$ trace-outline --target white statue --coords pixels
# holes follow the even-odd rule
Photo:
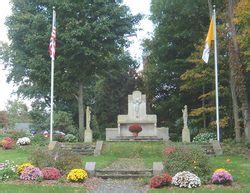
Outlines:
[[[182,109],[183,116],[184,128],[188,128],[187,123],[188,116],[187,105],[186,106],[185,104],[184,109]]]
[[[137,98],[133,101],[134,106],[134,110],[135,110],[137,118],[139,115],[139,109],[141,102],[142,101],[138,98]]]
[[[87,106],[86,111],[86,129],[90,129],[91,113],[91,111],[89,107],[90,106]]]

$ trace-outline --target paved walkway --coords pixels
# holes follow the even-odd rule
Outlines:
[[[149,187],[148,186],[143,179],[109,179],[91,178],[85,182],[85,184],[89,191],[89,193],[146,193]],[[125,158],[121,158],[112,163],[111,165],[105,168],[106,169],[110,169],[137,170],[141,170],[145,169],[144,164],[142,159],[136,159],[138,158],[131,159]]]

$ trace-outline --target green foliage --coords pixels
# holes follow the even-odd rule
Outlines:
[[[82,161],[80,156],[72,152],[68,151],[63,151],[63,150],[52,152],[48,150],[40,148],[35,150],[30,158],[32,164],[40,168],[47,167],[54,167],[58,169],[62,174],[65,174],[72,169],[77,168],[82,168]]]
[[[216,139],[216,135],[215,133],[207,132],[205,133],[200,133],[193,138],[193,142],[202,142],[206,143],[210,141],[210,140],[214,140]]]
[[[68,135],[64,135],[66,136],[64,137],[66,142],[68,142],[73,143],[78,141],[77,137],[72,134],[66,134]]]
[[[58,130],[65,133],[76,133],[76,128],[73,121],[72,116],[71,114],[63,111],[56,111],[54,114],[54,122],[53,127],[54,125],[54,130]]]
[[[6,107],[8,115],[9,123],[9,127],[13,130],[16,123],[30,122],[30,119],[27,107],[23,102],[17,100],[11,101],[9,100],[7,105]]]
[[[176,147],[176,150],[170,154],[166,155],[165,156],[164,163],[165,171],[167,171],[170,175],[174,175],[179,172],[184,171],[189,171],[197,175],[202,181],[207,183],[209,179],[211,176],[211,165],[207,156],[200,149],[192,147],[188,147],[180,146],[181,147]]]
[[[31,138],[31,142],[32,144],[36,144],[40,146],[47,146],[49,143],[49,139],[44,137],[44,135],[42,134],[36,134],[32,137],[34,138]]]

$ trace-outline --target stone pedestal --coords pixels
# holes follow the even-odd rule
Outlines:
[[[93,137],[92,130],[90,129],[86,129],[84,135],[84,142],[89,143],[93,141]]]
[[[190,140],[190,130],[186,127],[184,127],[182,131],[182,142],[188,142],[189,144]]]

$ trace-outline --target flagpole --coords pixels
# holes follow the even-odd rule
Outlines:
[[[213,11],[214,29],[213,27],[214,33],[214,54],[215,70],[215,83],[216,99],[216,119],[217,135],[217,141],[220,142],[220,136],[219,119],[219,99],[218,82],[218,70],[217,53],[217,42],[216,25],[216,17],[215,4],[213,7]]]
[[[54,92],[54,63],[55,57],[51,57],[51,99],[50,103],[51,107],[50,118],[50,142],[54,141],[53,140],[53,108],[54,102],[53,104]],[[55,18],[56,20],[55,16],[56,18],[55,13],[55,7],[53,7],[53,14],[52,25],[52,29],[55,25]]]

